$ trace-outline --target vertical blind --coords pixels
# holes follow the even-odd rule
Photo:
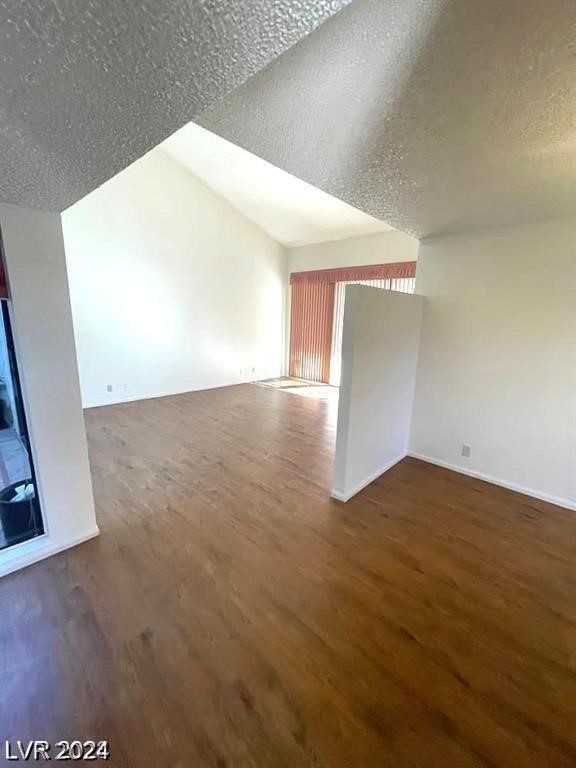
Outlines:
[[[291,309],[289,376],[317,382],[327,382],[329,377],[333,326],[334,284],[328,283],[297,283],[292,286]]]
[[[295,273],[291,275],[291,314],[289,376],[339,386],[341,361],[345,287],[350,284],[362,284],[383,289],[414,293],[416,262],[405,262],[398,264],[372,265],[371,266]]]

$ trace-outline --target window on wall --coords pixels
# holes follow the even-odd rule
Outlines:
[[[2,299],[0,317],[0,549],[4,549],[36,537],[44,533],[44,529],[23,406],[7,301]]]
[[[410,293],[414,293],[416,261],[400,263],[294,273],[290,277],[291,293],[290,361],[289,374],[293,377],[340,386],[340,377],[345,290],[347,284],[363,284],[381,289]]]

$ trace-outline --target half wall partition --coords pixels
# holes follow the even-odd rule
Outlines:
[[[416,262],[399,262],[386,264],[297,272],[290,275],[291,292],[289,372],[291,377],[340,386],[345,287],[348,285],[359,284],[386,290],[414,293]]]

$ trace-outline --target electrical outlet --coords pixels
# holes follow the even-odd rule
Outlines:
[[[468,444],[463,444],[462,447],[461,453],[463,457],[470,457],[471,453],[471,448]]]
[[[110,384],[108,384],[107,387],[107,392],[112,392],[113,390],[113,386]]]

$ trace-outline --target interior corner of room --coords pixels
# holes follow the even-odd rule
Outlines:
[[[0,644],[0,723],[11,740],[114,737],[113,765],[437,766],[528,766],[573,765],[576,749],[570,706],[576,695],[573,575],[576,498],[576,162],[573,55],[574,7],[566,0],[488,0],[476,3],[365,0],[171,3],[35,4],[26,1],[0,11],[3,52],[0,205],[0,596],[4,624]]]

